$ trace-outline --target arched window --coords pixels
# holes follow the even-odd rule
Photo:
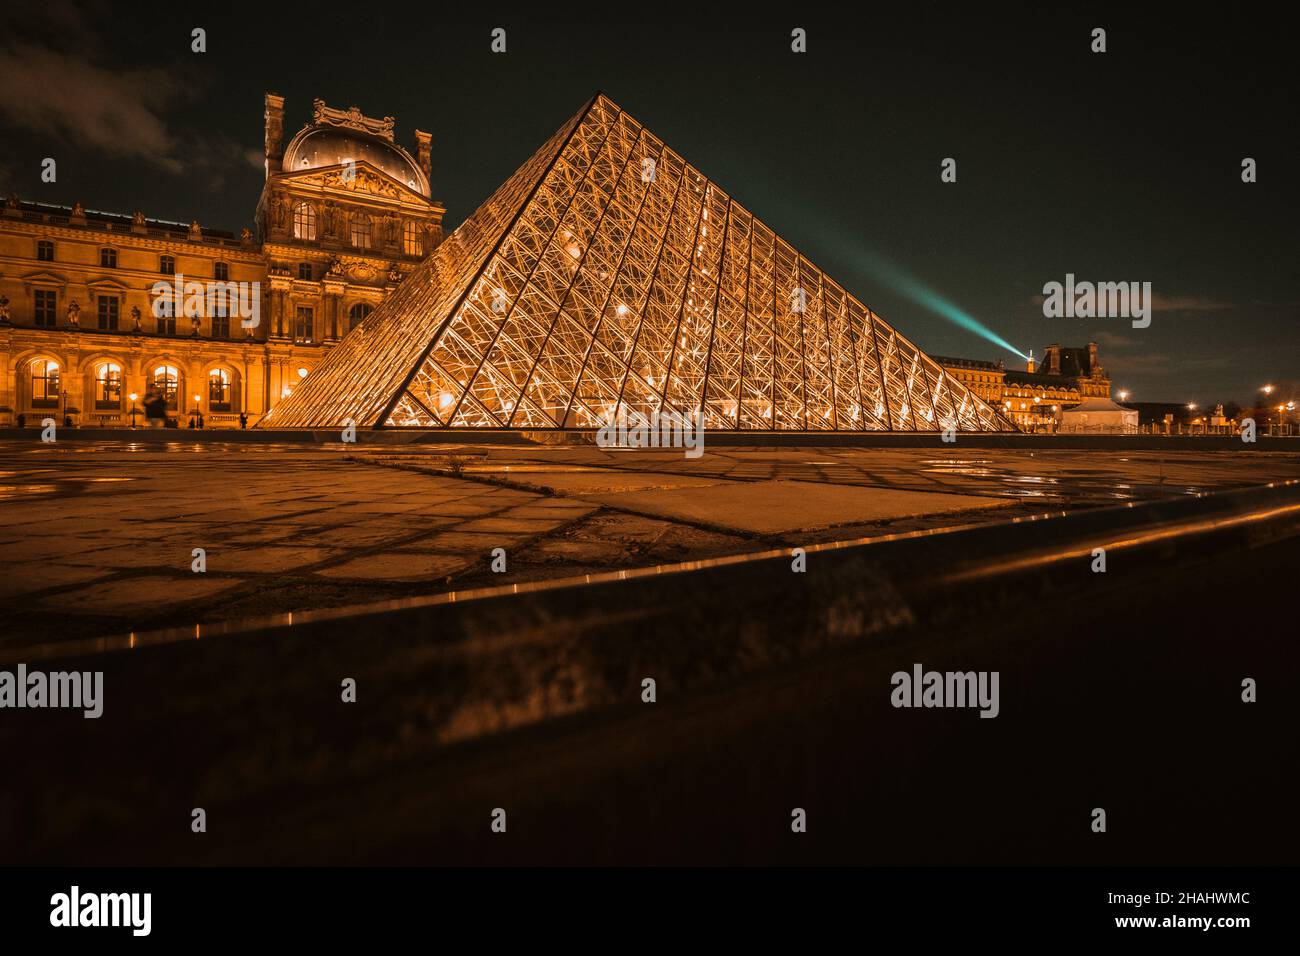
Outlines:
[[[60,394],[60,367],[56,361],[39,359],[32,362],[30,367],[32,384],[31,400],[33,408],[57,408]]]
[[[294,208],[293,225],[294,238],[312,241],[316,240],[316,213],[314,207],[304,202],[299,204]]]
[[[222,368],[215,368],[208,373],[208,398],[209,410],[213,412],[228,412],[232,410],[232,376],[229,370]]]
[[[420,224],[413,221],[409,221],[404,224],[403,230],[404,246],[404,253],[409,256],[423,256],[423,237]]]
[[[161,391],[166,401],[167,410],[177,411],[180,382],[180,376],[177,368],[169,365],[160,365],[153,370],[151,381],[154,388]]]
[[[352,216],[350,224],[350,240],[352,245],[357,248],[366,249],[370,248],[371,232],[371,223],[369,217],[364,214],[358,213]]]
[[[112,361],[100,363],[95,369],[95,409],[120,409],[122,392],[122,369],[120,365]]]
[[[373,311],[373,307],[367,303],[357,303],[352,306],[349,311],[349,331],[354,328],[359,324]]]

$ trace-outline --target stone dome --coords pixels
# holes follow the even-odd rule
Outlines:
[[[427,198],[431,195],[428,181],[413,159],[404,149],[386,140],[345,129],[323,126],[305,129],[296,136],[285,152],[282,166],[283,172],[299,172],[303,170],[341,165],[349,161],[366,162]]]

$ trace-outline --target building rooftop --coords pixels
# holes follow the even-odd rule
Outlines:
[[[963,368],[976,370],[999,371],[1004,369],[1003,363],[964,358],[935,355],[930,356],[942,366],[956,368]]]
[[[12,216],[16,212],[22,220],[114,232],[131,233],[137,222],[134,215],[60,205],[20,199],[16,194],[11,194],[5,204],[5,213]],[[190,224],[144,216],[141,221],[147,235],[186,238],[190,231]],[[232,232],[204,227],[199,228],[204,239],[238,241]]]

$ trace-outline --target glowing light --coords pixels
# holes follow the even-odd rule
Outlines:
[[[1026,360],[1031,358],[993,331],[969,313],[901,267],[862,247],[858,240],[849,240],[858,247],[857,259],[875,279],[886,284],[912,301],[958,326],[972,332],[989,341]]]
[[[304,367],[300,367],[297,371],[298,376],[301,378],[307,377],[308,373],[308,369]]]

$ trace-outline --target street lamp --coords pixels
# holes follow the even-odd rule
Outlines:
[[[1274,389],[1274,386],[1270,384],[1266,384],[1261,388],[1265,395],[1271,395]]]
[[[1120,401],[1123,402],[1127,400],[1129,393],[1127,390],[1120,390],[1119,395]]]
[[[136,417],[138,410],[136,403],[139,394],[132,392],[134,393],[130,393],[129,398],[132,403],[131,416],[131,427],[133,430],[136,426]]]

